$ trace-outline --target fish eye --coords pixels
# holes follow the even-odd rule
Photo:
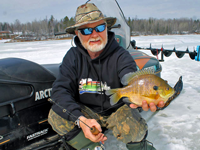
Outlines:
[[[154,90],[158,90],[158,86],[154,86],[153,88]]]
[[[165,89],[168,91],[169,89],[169,87]]]

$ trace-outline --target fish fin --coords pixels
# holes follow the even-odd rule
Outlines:
[[[106,90],[105,93],[107,96],[111,95],[116,93],[118,89],[109,89],[111,90]]]
[[[123,101],[126,103],[131,103],[128,97],[124,98],[123,97]]]
[[[157,93],[155,96],[155,98],[156,100],[160,98],[160,95]]]
[[[122,78],[121,83],[124,85],[128,85],[128,84],[131,80],[134,76],[135,78],[135,73],[137,72],[132,72],[125,74]]]
[[[128,85],[131,80],[135,77],[140,75],[151,74],[155,74],[155,70],[151,68],[147,68],[149,69],[143,69],[135,72],[131,72],[126,74],[122,77],[121,83],[124,85]]]
[[[121,98],[117,93],[118,89],[110,89],[112,90],[108,90],[104,93],[107,95],[111,95],[110,98],[110,104],[113,105],[117,103],[120,99]]]
[[[147,96],[142,95],[144,96],[142,97],[147,97],[144,99],[151,99],[156,100],[160,98],[160,97],[159,93],[155,94],[151,94]],[[150,97],[152,98],[149,98]]]

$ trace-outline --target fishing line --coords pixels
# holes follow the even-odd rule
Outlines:
[[[62,109],[63,113],[68,113],[66,114],[70,115],[75,118],[75,119],[80,121],[88,127],[89,127],[91,131],[94,131],[96,129],[94,128],[89,126],[78,118],[78,117],[74,115],[61,106],[50,98],[49,97],[48,101],[51,102],[56,105]],[[92,133],[93,133],[94,132],[92,132]]]

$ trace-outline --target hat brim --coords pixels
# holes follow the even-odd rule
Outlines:
[[[65,29],[65,32],[71,34],[75,34],[75,30],[76,28],[86,24],[93,23],[97,22],[101,20],[105,20],[107,24],[108,29],[109,28],[113,26],[116,22],[116,18],[112,17],[105,17],[105,18],[97,20],[90,21],[77,24],[70,26]]]

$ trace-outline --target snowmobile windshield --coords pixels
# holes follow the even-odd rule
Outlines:
[[[116,24],[115,22],[114,28],[111,29],[111,31],[115,32],[115,35],[116,39],[120,45],[121,46],[127,49],[129,49],[128,48],[130,44],[130,27],[129,27],[122,11],[116,0],[92,0],[89,2],[93,3],[101,10],[105,17],[116,17],[117,19]],[[115,28],[116,27],[118,28]]]

